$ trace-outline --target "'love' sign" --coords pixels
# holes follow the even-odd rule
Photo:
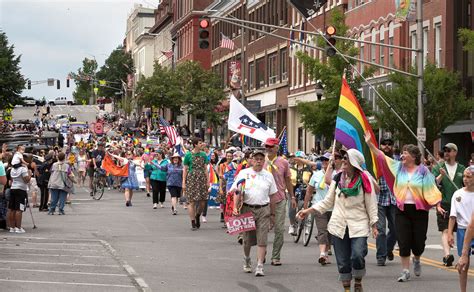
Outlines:
[[[228,232],[228,234],[232,235],[237,234],[248,231],[255,230],[256,226],[254,218],[251,211],[238,216],[234,216],[226,218],[226,224]]]

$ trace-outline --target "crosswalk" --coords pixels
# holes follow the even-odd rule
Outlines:
[[[118,257],[116,252],[110,244],[103,240],[91,239],[72,239],[29,237],[6,233],[0,239],[0,291],[82,291],[86,290],[91,291],[150,291],[144,280],[138,276],[133,268]]]

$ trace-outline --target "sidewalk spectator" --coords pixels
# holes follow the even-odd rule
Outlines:
[[[458,254],[460,258],[458,265],[463,267],[458,269],[459,273],[460,288],[461,292],[467,292],[467,283],[471,249],[474,245],[474,240],[472,230],[474,226],[472,223],[474,220],[474,167],[470,166],[463,173],[463,180],[465,187],[455,191],[452,197],[450,215],[448,233],[448,242],[451,247],[454,245],[454,239],[453,235],[455,224],[457,224],[456,239]],[[466,230],[471,229],[470,232]]]
[[[54,215],[57,206],[59,201],[59,215],[65,215],[64,208],[65,203],[67,196],[71,189],[74,182],[75,184],[74,175],[70,166],[65,160],[66,156],[64,152],[59,152],[57,157],[58,161],[53,164],[51,168],[51,176],[48,185],[51,195],[51,203],[48,215]]]
[[[452,198],[455,191],[462,187],[463,181],[463,173],[466,167],[456,161],[457,152],[458,149],[456,145],[452,143],[448,143],[443,147],[444,155],[444,161],[433,168],[432,173],[436,178],[436,182],[442,194],[442,201],[437,206],[437,221],[438,229],[441,233],[441,240],[444,253],[443,262],[445,266],[450,267],[454,261],[454,257],[451,253],[448,241],[448,227]],[[454,226],[454,231],[456,231],[456,226]]]
[[[276,183],[272,174],[263,168],[265,161],[265,152],[256,150],[253,154],[253,166],[240,171],[235,180],[230,190],[231,192],[235,192],[234,199],[233,215],[237,215],[241,213],[252,212],[257,230],[245,232],[243,236],[244,264],[243,269],[245,273],[252,273],[252,268],[250,255],[251,247],[257,245],[257,265],[255,271],[255,276],[264,276],[263,264],[266,253],[268,232],[273,226],[275,222],[275,203],[271,203],[271,199],[277,192]],[[243,192],[238,191],[239,187],[239,182],[245,180],[245,188]]]
[[[30,170],[26,166],[22,165],[21,166],[12,168],[10,173],[12,181],[10,191],[9,212],[8,217],[9,215],[10,233],[25,233],[25,229],[21,227],[22,221],[22,214],[26,209],[28,202],[27,196],[28,184],[30,180],[32,175]]]

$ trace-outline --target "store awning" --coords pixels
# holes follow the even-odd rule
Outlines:
[[[469,133],[474,130],[474,120],[460,120],[462,121],[458,121],[451,125],[446,128],[443,132],[443,134],[463,133]]]

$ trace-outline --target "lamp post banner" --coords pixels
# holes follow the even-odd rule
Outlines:
[[[275,138],[275,134],[274,130],[268,127],[258,119],[246,108],[232,95],[230,98],[230,105],[228,121],[228,129],[230,130],[247,136],[260,141],[265,142],[267,138]]]

